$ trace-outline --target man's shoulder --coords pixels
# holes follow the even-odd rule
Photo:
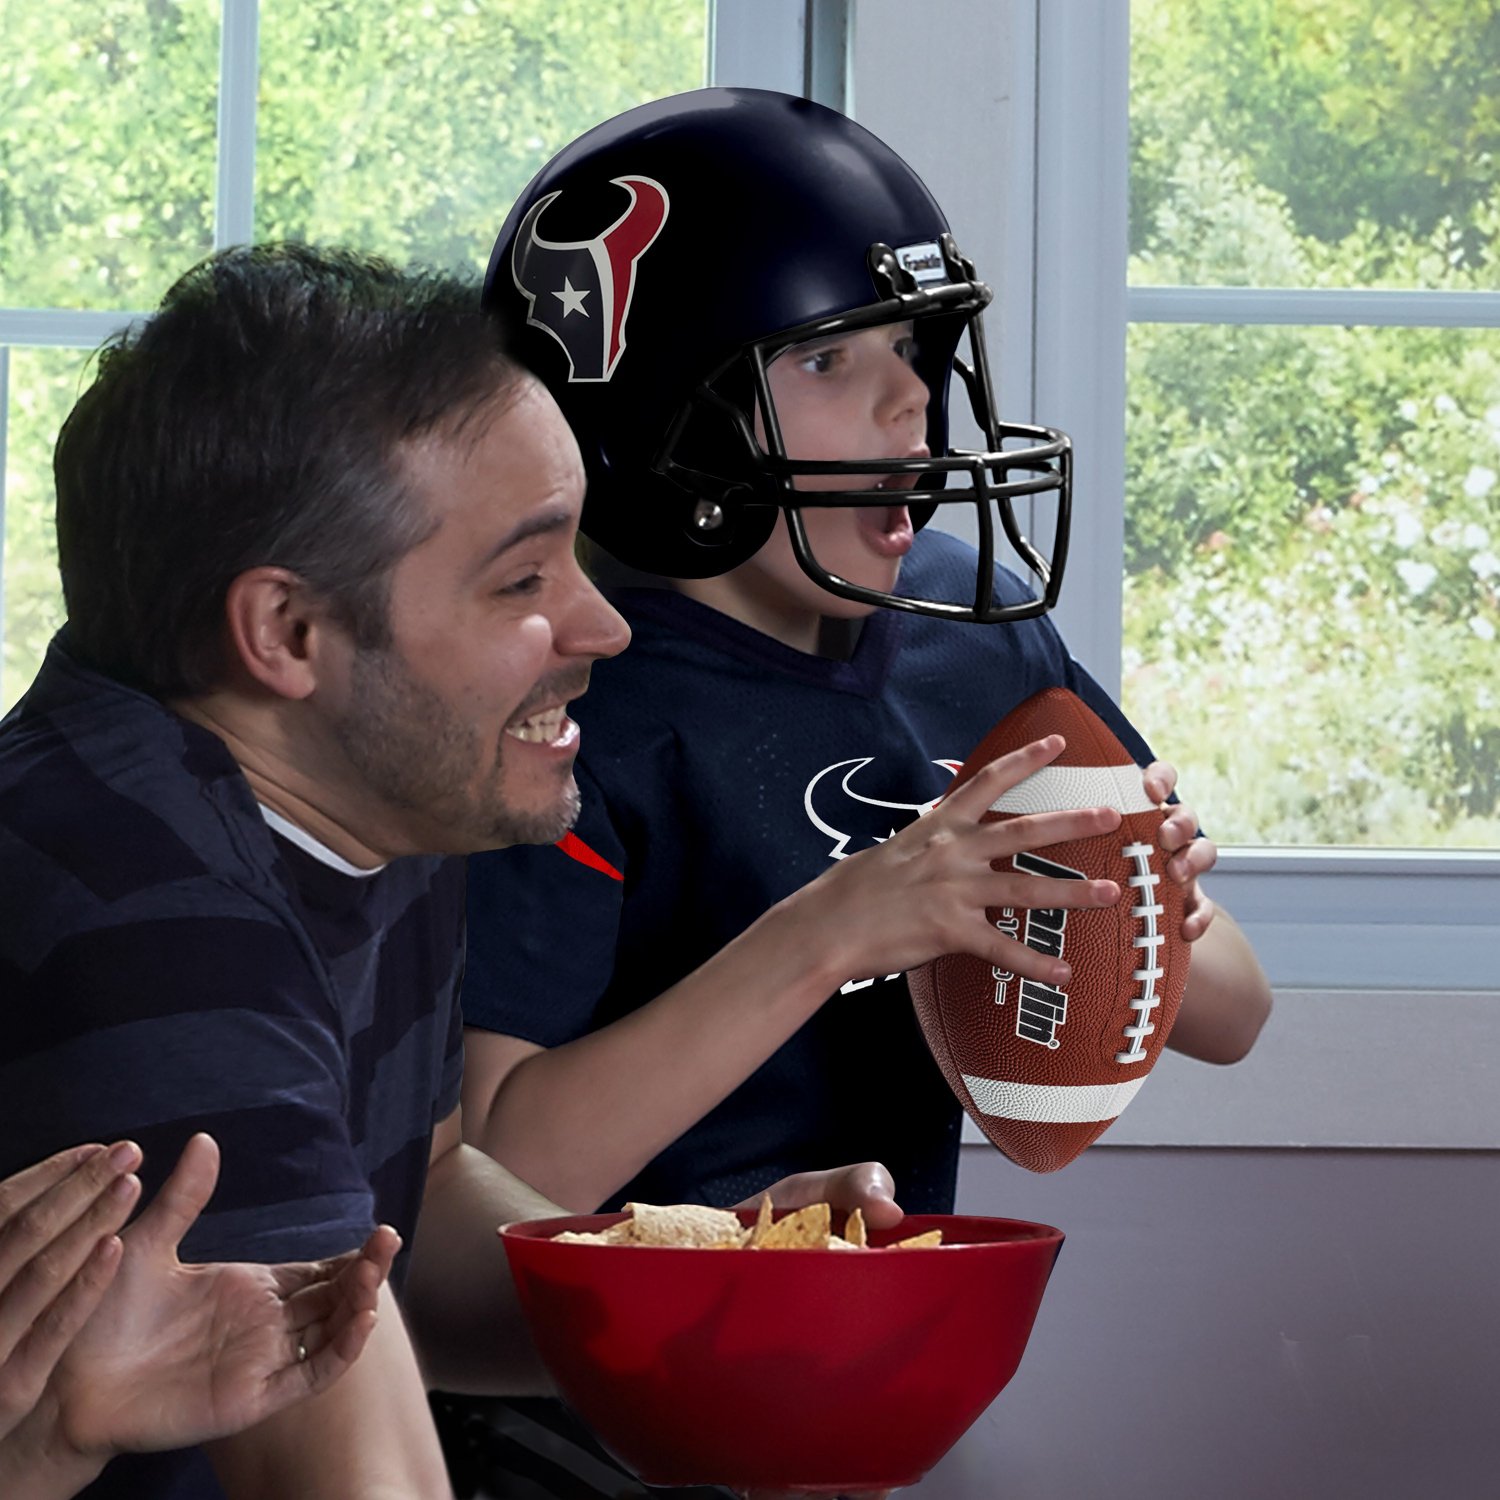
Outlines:
[[[270,890],[270,839],[239,768],[221,740],[138,694],[83,673],[63,691],[55,680],[38,679],[42,691],[26,698],[0,729],[0,906],[5,912],[5,946],[41,951],[63,934],[123,923],[184,918],[210,910],[255,914],[257,890]]]

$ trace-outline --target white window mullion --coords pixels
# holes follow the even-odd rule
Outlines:
[[[214,249],[253,242],[254,234],[255,145],[258,84],[258,0],[223,0],[219,84]]]
[[[710,85],[765,88],[798,95],[805,91],[806,45],[807,0],[715,0],[710,10],[708,74]]]
[[[1500,292],[1474,291],[1266,288],[1169,286],[1131,286],[1127,293],[1127,311],[1130,322],[1258,325],[1428,327],[1500,327]]]
[[[4,342],[0,342],[0,662],[3,662],[5,626],[5,568],[7,449],[9,405],[9,378],[10,350]]]
[[[1075,455],[1072,544],[1064,588],[1053,616],[1072,650],[1111,694],[1118,695],[1121,677],[1125,371],[1129,69],[1128,6],[1087,0],[1048,0],[1037,13],[1035,408],[1037,418],[1070,433]]]

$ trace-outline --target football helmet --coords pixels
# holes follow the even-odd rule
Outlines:
[[[1066,558],[1071,497],[1070,440],[1056,429],[998,421],[980,319],[992,294],[956,246],[939,206],[911,168],[870,132],[841,114],[805,99],[761,90],[710,88],[647,103],[598,126],[561,151],[536,176],[508,215],[489,263],[483,294],[510,351],[551,390],[578,440],[588,475],[582,532],[627,566],[670,577],[711,578],[743,563],[766,542],[782,510],[802,570],[832,594],[886,607],[983,622],[1039,615],[1055,603]],[[851,455],[838,461],[797,459],[785,450],[767,370],[777,356],[795,345],[909,319],[913,332],[913,366],[928,389],[926,458]],[[890,506],[894,474],[917,527],[941,504],[967,504],[976,512],[979,564],[972,600],[924,600],[852,584],[821,566],[810,544],[800,511],[811,506]],[[996,515],[1015,555],[1034,578],[1035,598],[1002,603],[992,588]],[[955,371],[966,391],[984,446],[965,451],[949,447],[948,390]],[[1049,496],[1054,511],[1048,556],[1028,538],[1017,513],[1019,498]],[[849,475],[856,489],[797,489],[803,475]]]

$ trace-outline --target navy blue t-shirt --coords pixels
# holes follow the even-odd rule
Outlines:
[[[462,1062],[457,992],[462,965],[463,878],[461,861],[403,858],[366,877],[344,874],[270,831],[230,751],[217,736],[78,663],[55,641],[35,684],[0,727],[0,1175],[78,1142],[132,1137],[145,1149],[144,1196],[152,1195],[193,1131],[211,1131],[223,1151],[219,1188],[182,1247],[183,1259],[276,1262],[333,1255],[359,1244],[378,1221],[394,1224],[410,1247],[424,1185],[433,1126],[457,1108]],[[199,1453],[117,1459],[87,1495],[206,1497],[222,1494]]]
[[[635,633],[622,656],[599,663],[575,713],[584,734],[577,769],[583,807],[574,834],[559,847],[507,849],[471,858],[464,1022],[553,1048],[610,1023],[664,992],[783,898],[843,857],[889,837],[941,794],[956,769],[994,724],[1024,699],[1049,686],[1065,685],[1091,704],[1143,766],[1152,758],[1143,740],[1069,653],[1048,620],[976,626],[881,610],[868,617],[849,661],[804,654],[670,590],[627,589],[613,596]],[[961,1111],[920,1036],[904,976],[856,976],[744,1083],[644,1169],[614,1201],[733,1203],[788,1173],[877,1158],[892,1170],[899,1200],[909,1212],[952,1210]],[[903,569],[903,585],[926,597],[959,598],[973,595],[974,549],[931,529],[920,533]],[[1007,602],[1025,597],[1021,581],[1001,571],[996,587]]]

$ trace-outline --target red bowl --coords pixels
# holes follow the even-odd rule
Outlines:
[[[817,1250],[739,1251],[558,1243],[551,1237],[564,1230],[600,1230],[624,1217],[619,1213],[532,1221],[506,1226],[501,1233],[520,1300],[539,1352],[563,1396],[617,1457],[649,1484],[711,1483],[812,1491],[892,1488],[916,1483],[952,1446],[1010,1379],[1018,1366],[1063,1236],[1050,1226],[999,1218],[910,1215],[893,1231],[870,1233],[872,1246],[941,1227],[943,1247],[881,1253]]]

